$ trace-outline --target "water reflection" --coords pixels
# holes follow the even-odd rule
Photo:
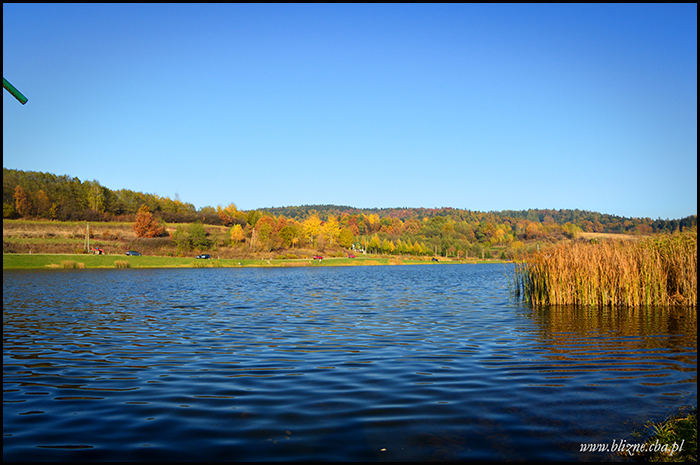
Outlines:
[[[55,271],[3,273],[4,459],[71,460],[503,460],[580,460],[580,442],[607,441],[627,435],[632,425],[696,399],[697,320],[695,311],[552,308],[530,309],[510,301],[504,267],[468,265],[344,268]]]

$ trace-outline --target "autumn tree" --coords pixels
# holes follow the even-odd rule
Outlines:
[[[417,255],[422,255],[420,254],[424,253],[424,249],[418,241],[416,241],[413,246],[413,253]]]
[[[231,228],[230,232],[230,236],[232,245],[238,244],[244,240],[244,231],[241,225],[240,224],[236,224]]]
[[[409,219],[404,225],[404,232],[405,232],[409,234],[416,234],[421,230],[422,226],[421,222],[419,220],[415,219]]]
[[[278,246],[278,236],[273,232],[277,223],[273,217],[265,215],[257,221],[254,229],[256,233],[256,250],[261,250],[270,251],[274,249]]]
[[[43,218],[47,218],[51,216],[51,209],[52,205],[48,196],[43,190],[40,190],[35,194],[37,211],[38,216]]]
[[[136,233],[137,237],[142,238],[159,237],[165,235],[165,227],[161,225],[157,218],[153,216],[148,207],[144,204],[139,209],[137,213],[133,228]]]
[[[373,235],[370,241],[368,246],[370,251],[378,252],[379,249],[381,245],[379,238],[377,234]]]
[[[286,247],[294,247],[299,241],[300,232],[298,227],[294,224],[288,224],[280,229],[279,236],[282,240]]]
[[[230,203],[227,207],[223,207],[220,205],[217,206],[217,212],[221,220],[223,225],[229,226],[233,223],[237,213],[237,208],[234,203]]]
[[[526,229],[525,238],[528,239],[535,239],[539,237],[540,233],[539,229],[538,224],[534,222],[530,222]]]
[[[574,239],[578,237],[582,231],[580,227],[571,223],[567,222],[562,228],[566,236],[572,239]]]
[[[17,213],[22,216],[26,217],[32,215],[33,206],[31,201],[28,195],[24,189],[18,184],[15,189],[15,194],[14,194],[16,209]]]
[[[371,231],[375,231],[379,229],[380,225],[380,218],[378,214],[374,213],[367,216],[367,220],[369,224]]]
[[[332,246],[335,242],[339,236],[340,232],[340,228],[339,224],[335,218],[331,217],[321,226],[321,233],[323,238]]]
[[[304,235],[308,240],[312,246],[315,245],[315,240],[321,232],[321,222],[320,218],[316,215],[312,215],[303,222],[302,224]]]
[[[381,247],[383,252],[388,254],[392,254],[395,249],[395,245],[392,240],[384,239]]]
[[[349,228],[343,227],[340,231],[338,237],[338,244],[345,248],[349,248],[353,245],[354,236],[352,232]]]
[[[506,237],[506,233],[503,229],[499,228],[497,229],[496,229],[493,235],[493,238],[496,244],[499,244],[503,242],[505,237]]]

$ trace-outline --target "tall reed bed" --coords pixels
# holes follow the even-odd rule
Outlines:
[[[554,247],[531,254],[522,261],[517,263],[514,278],[514,290],[516,297],[521,298],[534,305],[587,305],[610,306],[642,306],[649,305],[666,306],[681,305],[697,307],[697,231],[689,231],[634,241],[606,240],[599,243],[579,242],[562,243]]]

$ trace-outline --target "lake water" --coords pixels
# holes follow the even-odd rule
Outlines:
[[[697,311],[623,310],[554,308],[534,310],[509,299],[507,265],[425,265],[421,266],[3,271],[3,460],[389,461],[466,460],[602,460],[604,454],[580,453],[582,443],[618,443],[649,419],[660,419],[684,404],[697,404]]]

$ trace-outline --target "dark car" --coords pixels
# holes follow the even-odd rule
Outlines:
[[[208,254],[202,254],[195,257],[197,259],[211,259],[211,256]]]
[[[138,252],[134,251],[127,251],[126,254],[128,256],[141,256],[142,254]]]

